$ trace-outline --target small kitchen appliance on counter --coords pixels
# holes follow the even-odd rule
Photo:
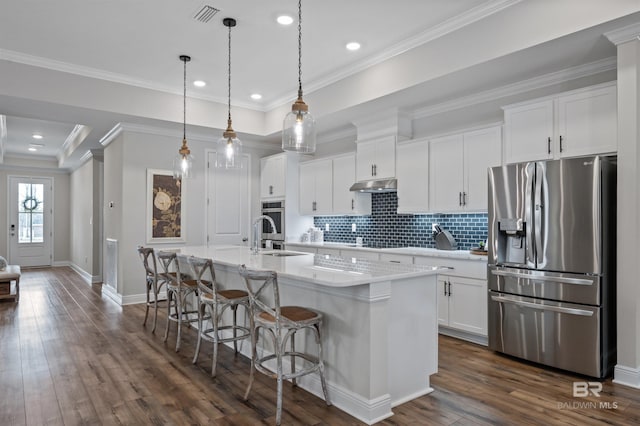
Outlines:
[[[435,240],[436,248],[440,250],[457,250],[457,243],[451,234],[447,231],[441,229],[439,225],[434,225],[434,231],[433,236]]]

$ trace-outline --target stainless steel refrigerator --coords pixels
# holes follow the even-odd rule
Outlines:
[[[490,168],[488,175],[489,190],[488,231],[488,338],[490,349],[538,363],[594,377],[605,377],[611,373],[616,353],[615,305],[616,157],[589,157],[524,163]]]

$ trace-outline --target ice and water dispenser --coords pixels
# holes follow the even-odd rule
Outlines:
[[[521,265],[525,264],[526,254],[526,223],[520,218],[503,218],[498,220],[498,241],[497,248],[498,264],[504,264]]]

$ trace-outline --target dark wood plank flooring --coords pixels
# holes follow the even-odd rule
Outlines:
[[[275,382],[258,373],[248,403],[242,400],[249,369],[248,360],[221,346],[217,379],[210,378],[211,346],[204,344],[197,366],[191,363],[195,346],[195,330],[184,329],[181,352],[175,353],[175,324],[166,345],[162,340],[165,323],[164,309],[160,312],[156,334],[142,326],[144,305],[120,307],[101,294],[101,285],[89,286],[70,268],[50,268],[23,271],[20,302],[0,301],[0,425],[150,424],[155,425],[209,424],[224,425],[274,424],[275,418]],[[612,424],[621,425],[640,424],[640,391],[605,381],[601,397],[572,398],[573,383],[585,378],[529,364],[496,354],[483,347],[440,336],[439,373],[432,377],[433,393],[395,408],[394,416],[381,423],[387,425],[546,425],[555,424],[588,425]],[[285,385],[283,424],[326,425],[353,425],[362,423],[301,389]]]

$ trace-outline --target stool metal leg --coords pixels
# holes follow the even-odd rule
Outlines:
[[[172,301],[175,303],[173,291],[167,289],[167,319],[165,333],[163,341],[166,342],[168,338],[169,331],[169,327],[171,312]]]
[[[146,308],[145,315],[143,323],[143,326],[145,326],[147,321],[149,311],[150,303],[150,297],[151,283],[150,283],[148,278],[147,277],[146,288]]]
[[[291,360],[291,373],[294,374],[295,372],[295,358],[296,358],[294,354],[295,352],[295,339],[296,333],[294,330],[291,336],[291,353],[292,351]],[[292,382],[293,386],[297,386],[297,379],[293,377]]]
[[[197,343],[194,357],[192,363],[196,364],[199,354],[202,337],[203,329],[203,323],[202,319],[204,315],[205,304],[199,304],[198,309],[198,332]]]

